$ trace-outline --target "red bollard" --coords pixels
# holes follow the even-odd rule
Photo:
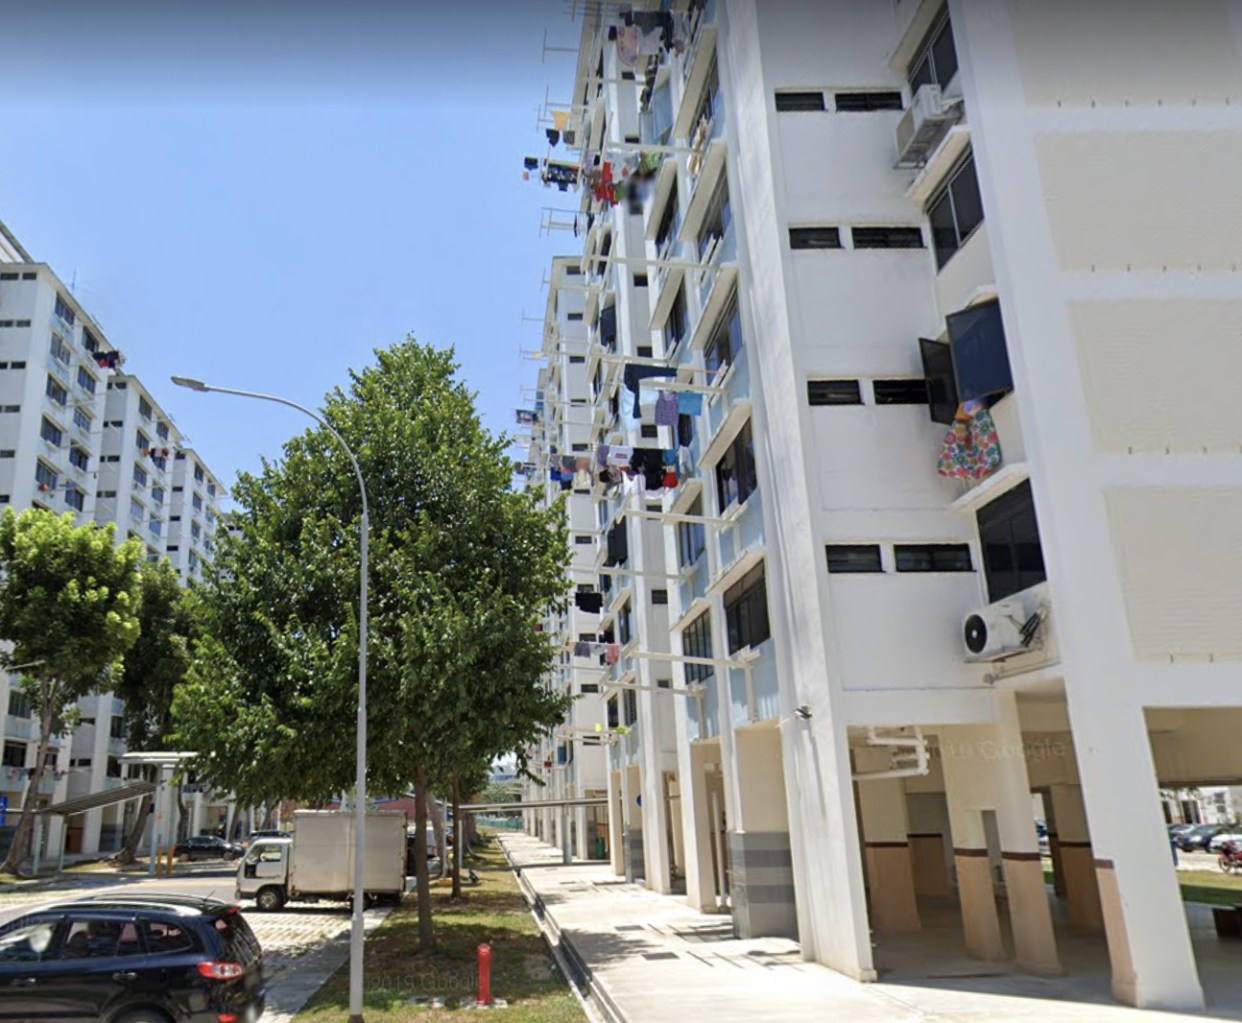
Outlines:
[[[489,944],[479,944],[478,950],[479,991],[476,1004],[480,1006],[489,1006],[493,1004],[490,988],[490,975],[492,956]]]

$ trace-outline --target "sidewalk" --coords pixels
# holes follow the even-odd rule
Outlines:
[[[608,864],[595,862],[562,866],[560,851],[524,834],[498,836],[530,904],[598,1009],[612,1023],[679,1023],[710,1018],[716,1023],[807,1023],[832,1018],[868,1023],[974,1023],[1015,1020],[1064,1021],[1068,1023],[1186,1023],[1226,1017],[1145,1012],[1102,1001],[1063,1001],[1064,994],[1077,989],[1064,980],[1016,976],[942,982],[912,979],[906,983],[857,984],[821,965],[802,961],[797,942],[785,939],[735,940],[728,916],[698,914],[676,896],[660,896],[614,876]]]

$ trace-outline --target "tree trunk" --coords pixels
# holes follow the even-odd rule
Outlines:
[[[461,819],[459,789],[459,782],[454,778],[452,785],[453,832],[454,838],[452,850],[452,898],[457,899],[462,898],[461,879],[461,871],[463,830],[461,826]]]
[[[418,929],[420,950],[429,950],[435,945],[430,900],[430,882],[428,866],[426,834],[427,816],[427,791],[425,771],[420,765],[414,773],[415,807],[415,831],[416,890],[418,901]]]
[[[153,797],[149,794],[143,796],[122,846],[113,859],[114,864],[125,865],[135,861],[147,820],[153,808]]]
[[[55,693],[56,683],[40,683],[42,710],[40,718],[40,737],[37,749],[37,762],[28,780],[23,802],[21,818],[6,859],[0,866],[0,873],[21,874],[21,865],[33,834],[37,815],[33,811],[38,802],[38,790],[46,771],[46,760],[49,747],[53,716],[52,709],[52,699]]]

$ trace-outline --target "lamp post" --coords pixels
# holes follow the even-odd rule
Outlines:
[[[363,1023],[364,919],[364,867],[366,804],[367,694],[367,628],[369,512],[365,482],[355,455],[339,434],[317,413],[288,399],[260,393],[208,385],[196,379],[172,376],[173,384],[201,392],[213,392],[269,401],[293,408],[309,416],[328,432],[348,457],[359,484],[362,506],[360,538],[359,683],[357,717],[354,876],[354,885],[350,951],[349,1023]]]

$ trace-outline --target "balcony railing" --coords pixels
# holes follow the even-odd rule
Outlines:
[[[5,728],[4,733],[6,738],[20,740],[31,740],[35,737],[34,732],[34,723],[33,719],[8,716],[5,721]]]

